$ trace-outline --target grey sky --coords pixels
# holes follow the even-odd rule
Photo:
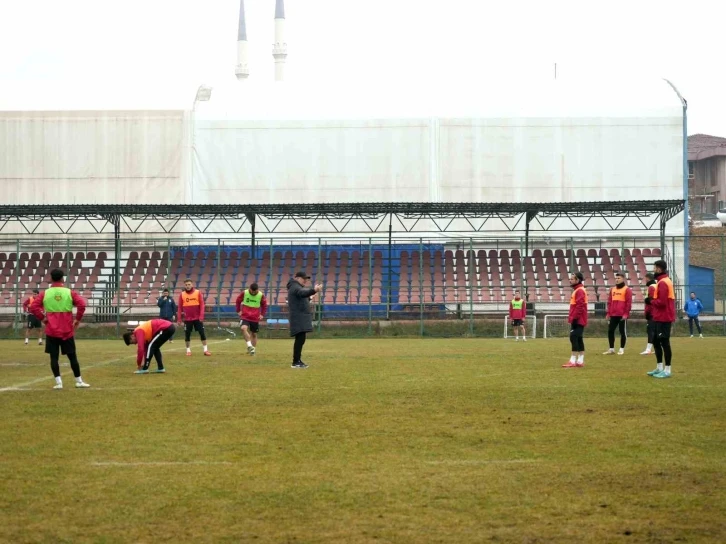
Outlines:
[[[389,86],[409,79],[427,83],[486,87],[502,85],[514,77],[552,78],[556,61],[560,78],[608,77],[627,86],[631,76],[668,77],[689,101],[689,133],[700,132],[726,136],[726,110],[723,106],[724,76],[719,64],[726,2],[699,0],[686,3],[650,0],[597,2],[566,0],[556,1],[397,0],[285,0],[288,51],[286,85],[307,87],[334,82],[363,82]],[[113,107],[190,107],[197,85],[234,85],[239,0],[127,0],[121,3],[96,0],[26,0],[22,2],[3,2],[0,11],[0,84],[0,109],[37,109]],[[246,0],[250,82],[272,81],[274,69],[271,54],[275,0]]]

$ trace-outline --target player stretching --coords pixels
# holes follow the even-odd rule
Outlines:
[[[39,294],[39,289],[33,289],[33,296],[28,297],[23,303],[23,309],[27,316],[27,326],[25,336],[25,345],[29,345],[29,338],[31,329],[38,329],[38,346],[43,344],[42,336],[43,334],[43,326],[41,321],[37,319],[34,315],[30,313],[29,309],[35,299]]]
[[[657,368],[647,374],[655,378],[670,378],[672,353],[670,342],[671,327],[676,317],[674,288],[671,280],[668,275],[666,261],[659,260],[654,263],[654,274],[656,281],[655,297],[645,300],[651,307],[654,325],[654,345],[657,363]],[[665,357],[665,367],[662,363]]]
[[[149,373],[149,367],[152,357],[156,360],[157,366],[157,370],[151,372],[164,373],[165,371],[162,360],[162,355],[160,349],[165,342],[173,337],[176,329],[173,323],[164,319],[152,319],[141,324],[132,332],[128,332],[123,335],[123,339],[126,345],[137,344],[137,367],[136,374],[144,374]]]
[[[655,297],[656,282],[654,279],[654,275],[651,271],[645,274],[646,281],[646,302],[644,311],[647,324],[647,345],[645,350],[640,355],[650,355],[653,349],[654,335],[654,325],[652,315],[652,310],[649,301]]]
[[[202,342],[205,357],[212,355],[208,350],[206,336],[203,323],[204,317],[204,298],[201,292],[193,287],[193,283],[191,279],[186,279],[184,283],[184,289],[180,295],[178,307],[178,324],[181,326],[183,316],[185,328],[185,333],[186,355],[191,356],[190,342],[192,330],[196,330],[199,334]]]
[[[236,300],[236,311],[240,317],[240,326],[247,344],[247,350],[250,355],[254,355],[256,351],[260,320],[264,319],[267,309],[267,302],[264,294],[260,292],[257,283],[252,283],[249,288],[239,295]]]
[[[570,276],[570,283],[573,290],[570,302],[568,321],[570,325],[571,357],[568,363],[561,366],[567,368],[584,367],[584,359],[585,349],[583,335],[588,319],[588,301],[586,291],[582,283],[583,277],[582,272],[576,272]]]
[[[609,349],[602,354],[607,355],[613,355],[615,342],[615,329],[619,327],[620,337],[620,348],[617,355],[623,355],[627,339],[626,330],[626,321],[629,317],[632,306],[632,289],[625,284],[625,278],[622,272],[616,272],[615,275],[616,286],[611,288],[609,292],[607,304],[606,318],[609,319],[608,332]]]
[[[518,290],[514,292],[514,298],[510,303],[509,314],[516,336],[515,341],[519,341],[519,333],[521,332],[523,341],[526,341],[525,319],[526,317],[526,304],[524,300],[520,298],[520,293]]]

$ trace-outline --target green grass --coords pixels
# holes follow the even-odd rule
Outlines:
[[[196,340],[194,357],[184,358],[181,341],[165,347],[167,375],[134,375],[134,353],[120,341],[78,340],[79,355],[89,390],[75,390],[71,375],[64,376],[65,390],[55,392],[43,348],[16,341],[0,341],[0,388],[18,388],[0,392],[0,542],[14,542],[586,542],[726,542],[726,382],[723,359],[726,338],[674,339],[674,378],[656,381],[644,374],[654,366],[654,357],[640,357],[643,339],[632,339],[626,357],[602,357],[603,340],[589,339],[585,369],[561,369],[570,346],[564,338],[523,343],[479,339],[399,339],[309,340],[304,351],[310,368],[304,371],[289,368],[290,340],[262,341],[256,358],[245,356],[242,341],[214,341],[212,358],[203,358]]]

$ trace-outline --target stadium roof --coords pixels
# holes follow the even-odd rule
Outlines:
[[[556,219],[569,219],[571,223],[567,231],[601,230],[587,227],[590,218],[601,218],[613,230],[617,230],[627,218],[636,218],[642,226],[637,230],[652,230],[658,225],[663,236],[666,222],[684,210],[684,200],[646,200],[641,201],[569,202],[540,203],[502,202],[430,203],[425,202],[284,204],[158,205],[154,204],[132,205],[127,204],[111,205],[0,205],[0,233],[8,224],[20,222],[27,234],[36,234],[39,225],[45,222],[53,222],[61,233],[79,232],[70,228],[84,222],[89,225],[89,233],[105,233],[111,231],[118,236],[123,232],[134,233],[180,232],[177,226],[187,221],[192,225],[191,232],[208,233],[240,233],[245,222],[254,234],[257,225],[270,234],[276,232],[274,225],[284,220],[292,221],[300,227],[299,232],[307,233],[315,221],[326,222],[333,226],[334,232],[348,232],[345,227],[353,220],[363,220],[371,232],[389,232],[393,227],[393,217],[398,220],[396,231],[412,232],[402,220],[450,220],[442,225],[437,223],[436,232],[445,232],[455,219],[468,220],[472,232],[481,232],[485,222],[490,219],[518,219],[506,229],[528,231],[531,222],[536,221],[541,231],[557,231],[553,226]],[[210,230],[211,223],[222,225],[224,230]],[[573,218],[589,218],[582,224],[574,223]],[[305,228],[297,220],[313,221]],[[473,223],[474,219],[483,221],[478,227]],[[343,220],[336,227],[332,220]]]
[[[726,156],[726,138],[702,134],[688,136],[688,160],[693,161],[702,160],[717,156]]]

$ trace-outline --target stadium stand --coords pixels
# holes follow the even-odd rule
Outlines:
[[[318,247],[302,246],[271,250],[260,248],[253,254],[249,247],[223,248],[217,255],[217,248],[199,247],[168,251],[135,250],[122,252],[119,303],[124,306],[153,304],[164,286],[178,292],[187,276],[208,295],[208,304],[230,307],[240,290],[255,280],[266,293],[272,305],[283,305],[287,294],[286,283],[296,270],[307,270],[314,282],[323,282],[322,304],[338,306],[386,303],[390,287],[391,302],[400,305],[447,305],[468,303],[469,288],[475,304],[500,303],[511,299],[514,290],[526,285],[530,302],[564,304],[569,300],[568,275],[571,261],[584,274],[590,301],[604,301],[608,287],[614,284],[614,270],[624,270],[631,285],[643,285],[645,274],[660,255],[658,248],[579,248],[573,251],[560,249],[533,249],[530,256],[522,257],[519,249],[490,249],[466,250],[430,244],[422,251],[419,245],[394,245],[389,262],[388,246],[374,246],[372,254],[366,246],[328,246],[318,255]],[[114,254],[108,252],[42,252],[0,253],[0,305],[14,305],[16,285],[23,298],[32,288],[43,287],[52,268],[61,267],[68,270],[68,283],[93,304],[111,295]],[[634,289],[635,302],[643,302],[642,290]]]

